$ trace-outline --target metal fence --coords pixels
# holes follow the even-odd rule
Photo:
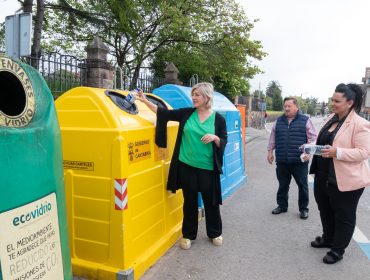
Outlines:
[[[113,84],[114,89],[129,90],[136,87],[141,88],[145,92],[151,92],[153,89],[165,84],[164,78],[160,78],[153,76],[152,69],[148,67],[144,67],[140,69],[139,75],[138,75],[136,83],[133,82],[133,72],[128,71],[125,69],[115,65]]]
[[[28,56],[20,58],[22,61],[32,66],[39,71],[45,80],[55,99],[68,90],[77,86],[86,85],[87,79],[87,64],[85,59],[80,59],[74,56],[61,54],[56,52],[50,53],[42,53],[40,57]],[[113,89],[129,90],[132,88],[139,87],[145,92],[152,92],[152,90],[164,84],[166,79],[154,76],[153,69],[147,67],[142,67],[139,72],[136,82],[133,81],[133,71],[128,71],[120,66],[115,66],[113,72]],[[198,82],[198,77],[195,73],[190,82],[190,86]]]
[[[86,64],[84,59],[80,59],[74,56],[69,55],[65,55],[54,52],[52,53],[44,53],[39,57],[28,56],[20,58],[22,61],[32,66],[39,71],[45,80],[49,87],[55,99],[56,98],[66,91],[74,87],[79,86],[85,83],[86,79]]]

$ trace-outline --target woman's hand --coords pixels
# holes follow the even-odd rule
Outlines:
[[[145,102],[147,99],[142,90],[141,88],[136,95],[136,99],[140,101],[145,103]]]
[[[143,89],[139,89],[139,90],[136,95],[136,99],[144,103],[152,112],[157,113],[157,105],[156,105],[148,100],[144,94],[142,90]]]
[[[324,158],[336,158],[337,150],[338,149],[329,145],[326,145],[326,148],[321,150],[321,156]]]
[[[216,144],[216,146],[218,142],[218,145],[220,140],[219,137],[216,135],[211,134],[208,134],[204,135],[201,139],[201,141],[205,144],[207,144],[214,141]]]

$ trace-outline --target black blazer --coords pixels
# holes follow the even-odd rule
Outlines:
[[[180,149],[184,127],[191,114],[197,109],[193,108],[185,108],[173,110],[169,110],[158,107],[157,110],[157,119],[155,141],[159,147],[166,148],[167,144],[167,121],[179,121],[179,127],[175,146],[170,166],[167,185],[167,189],[172,191],[174,193],[181,188],[178,175],[178,166]],[[220,139],[220,147],[217,147],[213,141],[214,166],[215,184],[212,195],[213,199],[213,204],[222,204],[221,186],[220,179],[220,174],[222,174],[223,156],[227,140],[226,122],[223,116],[216,112],[215,121],[215,133]]]

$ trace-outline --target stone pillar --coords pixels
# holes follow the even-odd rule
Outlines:
[[[165,73],[165,83],[168,84],[173,84],[182,85],[183,83],[178,79],[178,75],[179,71],[176,67],[171,61],[166,67],[164,71]]]
[[[99,37],[95,37],[92,42],[87,45],[85,49],[87,53],[87,57],[82,74],[85,79],[83,79],[83,86],[112,89],[113,87],[113,72],[114,68],[107,60],[107,54],[109,51],[108,47],[105,45]]]

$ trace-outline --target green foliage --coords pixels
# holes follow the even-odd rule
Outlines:
[[[197,74],[200,81],[213,81],[216,89],[226,94],[230,97],[247,94],[249,90],[248,80],[261,71],[251,62],[251,58],[259,60],[265,56],[260,42],[248,39],[254,23],[249,22],[243,10],[232,0],[196,0],[192,1],[184,0],[110,0],[106,1],[90,0],[51,0],[48,5],[49,11],[46,15],[45,22],[45,34],[43,47],[63,52],[79,54],[83,53],[83,47],[97,35],[107,44],[118,65],[130,71],[136,70],[142,66],[151,63],[155,70],[156,74],[163,77],[163,72],[166,62],[172,61],[179,69],[181,79],[186,85],[193,74]]]
[[[268,110],[266,111],[269,116],[278,116],[282,115],[282,111],[276,111]]]
[[[0,24],[0,52],[5,51],[5,22],[1,23]]]
[[[266,109],[268,110],[272,110],[272,98],[268,96],[267,95],[265,99],[266,103]]]
[[[54,99],[58,98],[61,94],[67,91],[72,88],[79,86],[80,86],[80,78],[75,75],[80,75],[76,73],[64,70],[59,70],[49,75],[44,77],[45,80],[49,88],[53,95]]]
[[[283,103],[282,92],[280,84],[276,81],[271,81],[266,89],[266,102],[267,110],[277,111],[281,112],[283,108]],[[291,96],[297,99],[299,109],[301,113],[305,114],[316,115],[318,112],[318,98],[311,97],[303,99],[302,96]],[[325,103],[323,106],[321,103],[321,111],[323,111],[325,107]]]
[[[309,97],[311,98],[306,98],[307,110],[307,114],[314,115],[316,115],[316,105],[318,101],[318,99],[317,98]]]
[[[266,55],[262,50],[261,42],[249,40],[249,32],[253,28],[253,24],[249,22],[243,10],[233,1],[227,1],[200,0],[192,2],[199,4],[197,8],[191,16],[187,18],[186,26],[191,23],[187,39],[180,42],[174,42],[156,52],[151,65],[154,68],[157,75],[163,76],[163,70],[167,62],[173,62],[180,71],[179,77],[186,85],[193,74],[197,74],[200,81],[210,81],[214,83],[216,89],[231,98],[237,95],[247,96],[250,88],[248,80],[261,71],[250,62],[250,58],[261,59]]]
[[[265,98],[265,95],[262,90],[255,90],[253,93],[253,97],[256,98]]]
[[[321,107],[319,113],[322,115],[326,114],[325,113],[326,106],[325,102],[321,102],[320,105],[321,103]]]
[[[273,96],[276,91],[280,91],[281,93],[281,88],[280,84],[276,81],[271,81],[268,85],[266,89],[266,96],[273,98]]]
[[[283,105],[282,90],[280,84],[276,81],[271,81],[268,85],[266,91],[266,96],[272,98],[272,110],[276,111],[280,111],[283,109]]]
[[[316,115],[317,111],[317,109],[318,99],[311,96],[311,97],[303,99],[301,96],[293,96],[297,99],[299,108],[301,113],[305,114]]]
[[[275,111],[283,110],[283,99],[281,95],[281,93],[274,93],[272,100],[272,109]]]

